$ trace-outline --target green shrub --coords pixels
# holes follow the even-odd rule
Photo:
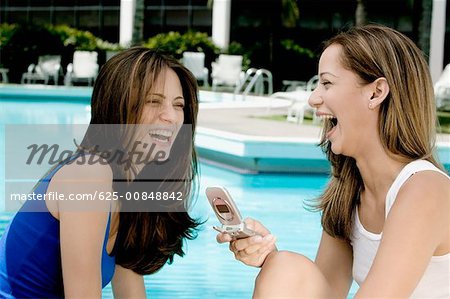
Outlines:
[[[44,26],[26,26],[14,24],[0,24],[0,65],[10,69],[9,75],[11,82],[20,82],[20,78],[23,72],[26,72],[28,65],[37,62],[39,56],[52,54],[62,56],[62,62],[63,69],[72,60],[74,50],[80,50],[95,51],[99,52],[99,63],[102,64],[105,59],[105,51],[117,51],[122,49],[118,44],[114,44],[95,37],[92,33],[75,29],[65,25],[60,25],[54,26],[50,25]]]
[[[281,45],[285,50],[294,52],[295,53],[300,56],[306,56],[311,59],[315,57],[315,56],[314,52],[309,49],[305,48],[302,47],[294,42],[294,40],[290,39],[285,39],[280,41]]]
[[[251,52],[244,49],[244,48],[239,42],[231,42],[228,48],[224,50],[222,50],[212,42],[211,38],[205,33],[189,31],[181,35],[179,32],[171,32],[158,34],[148,39],[144,46],[154,49],[158,49],[172,55],[179,60],[181,58],[184,51],[204,52],[206,57],[205,61],[205,65],[209,67],[211,62],[215,60],[219,53],[234,55],[243,55],[243,69],[245,70],[249,68],[251,62],[250,58]]]
[[[147,47],[153,49],[158,49],[162,51],[170,54],[179,60],[182,56],[182,53],[186,51],[203,52],[205,53],[205,55],[210,57],[215,55],[219,52],[219,48],[213,43],[206,33],[197,32],[189,31],[181,35],[179,32],[171,32],[158,34],[148,39],[143,45]]]
[[[120,50],[123,48],[118,44],[108,42],[96,37],[89,31],[84,31],[73,28],[66,25],[58,25],[54,26],[50,25],[45,27],[53,34],[58,36],[61,40],[65,46],[73,47],[76,50],[94,51],[99,50],[108,50],[115,51]]]
[[[10,35],[8,41],[2,44],[0,55],[0,60],[3,66],[9,69],[9,78],[11,82],[20,82],[20,79],[23,73],[27,71],[28,66],[32,63],[37,63],[39,55],[61,55],[64,51],[65,47],[58,37],[52,34],[46,29],[42,27],[36,26],[11,25],[16,29]]]
[[[18,30],[19,26],[15,24],[9,24],[4,23],[0,24],[0,54],[1,54],[3,49],[9,42],[11,38],[15,33]],[[4,55],[0,55],[0,67],[2,67],[6,66],[4,60],[7,59],[8,61],[8,57],[3,57]]]
[[[15,33],[19,27],[17,24],[11,24],[3,23],[1,24],[0,25],[0,49],[7,44],[11,38]]]
[[[437,115],[439,124],[438,129],[438,133],[445,133],[450,134],[450,112],[446,111],[437,111]]]

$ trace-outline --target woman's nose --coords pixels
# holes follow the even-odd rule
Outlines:
[[[310,96],[308,100],[308,104],[312,107],[314,108],[318,108],[323,102],[323,101],[320,95],[318,90],[319,86],[317,86],[313,91]]]
[[[175,123],[176,119],[176,112],[174,107],[170,104],[166,104],[159,109],[161,109],[159,112],[159,116],[162,120],[166,122]]]

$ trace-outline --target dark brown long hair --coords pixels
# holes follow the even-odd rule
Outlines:
[[[170,190],[179,191],[183,194],[185,207],[188,210],[196,192],[197,162],[196,154],[193,144],[198,108],[198,90],[196,80],[192,74],[174,58],[144,47],[134,47],[120,53],[111,58],[102,68],[95,82],[91,103],[91,125],[106,124],[139,124],[145,102],[145,98],[154,86],[157,79],[167,69],[173,70],[177,75],[181,84],[185,101],[184,112],[184,123],[192,128],[188,135],[177,139],[185,138],[189,140],[189,150],[177,156],[175,163],[168,163],[165,179],[175,172],[183,179],[164,185],[165,191]],[[125,211],[121,209],[117,240],[113,251],[116,257],[116,263],[139,274],[150,274],[156,272],[168,262],[171,263],[175,254],[183,256],[183,240],[195,238],[199,222],[189,216],[188,212],[135,212]],[[112,165],[114,180],[113,189],[118,191],[122,178],[130,177],[123,168]],[[97,133],[89,134],[89,129],[82,143],[82,148],[87,148],[94,143],[89,137],[95,138]],[[123,198],[119,198],[122,207],[127,204]],[[183,142],[187,140],[177,140],[174,142]],[[134,183],[128,180],[128,185]]]
[[[340,62],[343,67],[353,72],[366,84],[370,83],[381,77],[385,77],[389,85],[389,94],[380,106],[378,131],[384,149],[402,162],[406,163],[419,159],[425,159],[442,169],[435,157],[436,113],[432,82],[426,61],[423,54],[411,40],[399,32],[387,27],[379,25],[367,25],[352,28],[335,36],[325,43],[324,49],[331,45],[339,45],[343,48]],[[359,193],[365,188],[354,158],[341,155],[337,155],[332,152],[330,143],[326,141],[326,134],[332,127],[330,120],[325,122],[320,145],[326,154],[332,166],[332,177],[328,186],[325,191],[319,198],[318,209],[322,211],[322,225],[325,231],[332,236],[349,240],[352,228],[353,213],[359,202]]]

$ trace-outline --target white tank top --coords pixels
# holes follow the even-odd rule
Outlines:
[[[357,208],[354,213],[354,222],[351,239],[351,243],[353,247],[353,267],[352,271],[354,280],[360,285],[364,282],[373,262],[381,240],[382,234],[378,234],[372,233],[366,230],[361,223],[358,214]],[[410,298],[450,298],[450,252],[442,256],[433,256],[427,268],[413,293]],[[406,180],[415,173],[420,171],[429,170],[436,171],[441,173],[450,179],[450,177],[436,167],[430,162],[422,160],[417,160],[406,165],[399,174],[388,191],[385,204],[385,219],[394,203],[401,186],[406,182]]]

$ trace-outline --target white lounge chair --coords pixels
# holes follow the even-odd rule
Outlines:
[[[215,91],[219,85],[231,87],[233,88],[238,85],[245,74],[242,71],[242,66],[243,56],[239,55],[231,55],[221,54],[216,61],[212,63],[212,75],[211,73],[212,81],[212,90]]]
[[[313,119],[313,124],[320,122],[320,120],[315,114],[315,109],[310,107],[308,101],[313,91],[317,84],[319,76],[315,75],[308,81],[306,85],[306,89],[303,88],[299,88],[294,91],[278,92],[271,95],[271,97],[279,98],[288,99],[292,101],[292,103],[288,110],[287,119],[285,120],[299,124],[303,123],[305,111],[312,109]]]
[[[443,72],[437,82],[435,83],[434,88],[436,103],[436,107],[439,109],[450,109],[450,64],[449,64],[444,68]]]
[[[33,64],[30,64],[26,73],[23,73],[21,80],[21,84],[26,84],[35,83],[42,80],[44,84],[48,84],[51,78],[56,86],[57,85],[60,74],[62,74],[61,63],[61,55],[45,55],[43,56],[39,56],[38,63],[37,65]]]
[[[70,63],[67,67],[67,72],[65,78],[65,85],[69,86],[74,82],[87,82],[90,87],[93,83],[96,78],[98,74],[99,66],[97,62],[97,52],[91,51],[75,51],[73,58],[73,63]]]
[[[205,86],[209,86],[208,79],[209,74],[209,70],[205,67],[205,54],[202,52],[188,52],[188,51],[183,53],[183,55],[182,62],[185,67],[191,71],[198,81],[202,81],[202,85]]]

